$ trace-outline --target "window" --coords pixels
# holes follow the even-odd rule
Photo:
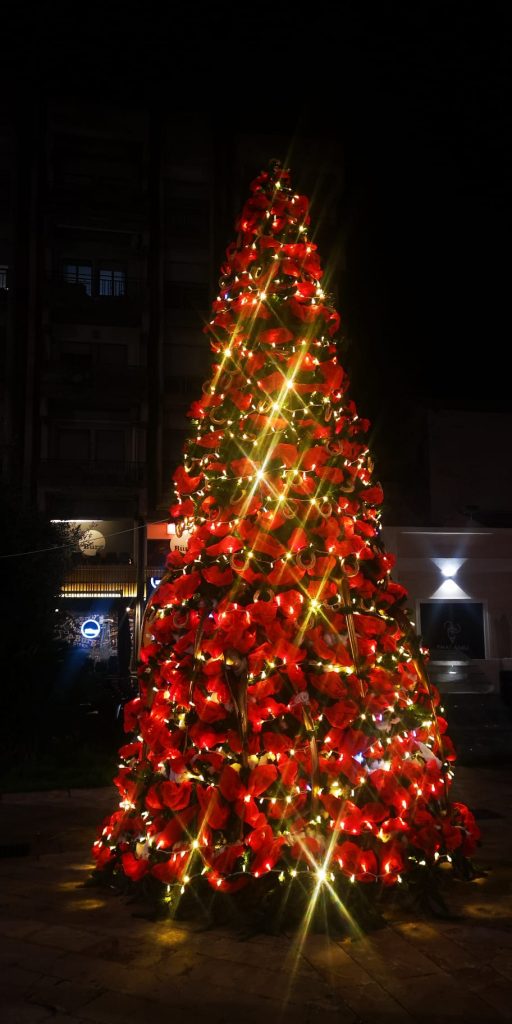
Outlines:
[[[100,365],[121,366],[128,366],[128,345],[120,343],[109,343],[103,342],[97,346],[97,360]]]
[[[173,196],[167,196],[166,207],[168,229],[172,236],[181,238],[186,237],[192,238],[207,239],[210,222],[210,205],[207,199]]]
[[[88,461],[90,458],[90,432],[86,429],[61,428],[58,433],[58,457],[60,460],[73,461]]]
[[[124,462],[125,458],[125,432],[121,430],[98,429],[96,432],[96,459],[99,461]]]
[[[65,263],[64,268],[64,279],[66,283],[74,285],[80,285],[85,291],[89,297],[92,293],[92,264]]]
[[[5,265],[0,265],[0,290],[8,290],[8,267]]]
[[[485,659],[484,607],[482,603],[458,599],[451,601],[439,600],[428,602],[420,602],[421,635],[425,643],[429,648],[433,658],[440,655],[447,657],[464,656],[471,659]]]
[[[60,341],[59,349],[62,362],[67,366],[72,368],[77,367],[90,367],[92,359],[92,347],[90,343],[67,341]]]
[[[121,270],[100,269],[99,276],[99,292],[100,296],[109,296],[120,297],[125,295],[125,289],[126,281],[125,272]]]

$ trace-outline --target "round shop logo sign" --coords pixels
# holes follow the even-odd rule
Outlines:
[[[94,619],[88,619],[83,622],[81,629],[81,633],[83,637],[89,640],[95,639],[100,635],[101,629],[100,623]]]
[[[98,552],[104,549],[106,544],[105,536],[99,531],[95,529],[87,529],[80,537],[78,541],[79,547],[83,555],[88,556],[94,556]]]

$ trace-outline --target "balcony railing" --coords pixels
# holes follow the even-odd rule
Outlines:
[[[43,383],[43,391],[46,397],[62,397],[63,388],[70,388],[74,394],[79,388],[81,394],[89,390],[95,395],[99,395],[115,386],[117,395],[140,396],[147,386],[147,371],[146,366],[101,362],[96,353],[94,351],[87,357],[73,359],[57,358],[47,361],[43,369],[42,379]]]
[[[80,283],[69,283],[59,277],[50,282],[48,288],[48,301],[54,315],[70,317],[85,322],[125,323],[140,317],[144,290],[140,280],[133,278],[127,278],[124,283],[124,294],[100,294],[99,284],[86,282]],[[88,288],[92,289],[92,294],[88,294]]]
[[[62,484],[73,482],[80,482],[86,484],[110,484],[127,487],[138,487],[144,485],[146,476],[146,463],[102,460],[92,461],[50,459],[41,461],[40,466],[40,474],[43,482]]]

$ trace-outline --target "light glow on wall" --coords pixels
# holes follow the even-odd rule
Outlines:
[[[468,599],[469,595],[461,589],[457,583],[451,578],[444,579],[444,581],[431,596],[432,599],[449,599],[453,600],[464,599]]]
[[[467,560],[464,558],[433,558],[432,560],[440,570],[443,576],[448,579],[453,579],[462,565]]]

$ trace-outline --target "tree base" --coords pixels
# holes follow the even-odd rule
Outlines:
[[[130,881],[120,870],[108,867],[94,872],[86,884],[105,886],[126,897],[131,904],[137,905],[136,916],[152,920],[192,921],[205,928],[222,926],[235,929],[241,938],[260,933],[273,935],[300,928],[314,933],[327,933],[335,937],[353,937],[385,927],[388,923],[384,912],[409,911],[436,917],[455,918],[445,899],[448,879],[445,871],[436,866],[413,869],[401,885],[390,888],[376,885],[351,884],[348,878],[340,877],[334,882],[319,885],[314,875],[301,875],[284,882],[273,872],[258,879],[249,878],[245,887],[235,893],[215,892],[205,878],[196,879],[193,885],[165,885],[148,875],[136,882]],[[470,881],[478,874],[466,857],[457,860],[450,870],[450,877]]]

